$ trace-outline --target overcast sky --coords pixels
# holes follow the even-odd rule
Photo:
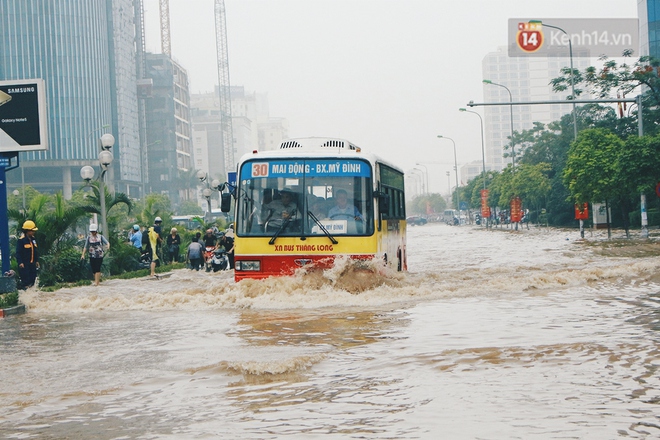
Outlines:
[[[289,119],[291,137],[328,136],[348,139],[368,151],[374,152],[408,170],[418,162],[428,164],[432,192],[447,191],[446,171],[452,169],[453,153],[451,141],[437,139],[438,133],[456,140],[458,165],[481,159],[481,140],[478,117],[457,111],[471,100],[483,102],[481,62],[484,56],[507,43],[507,20],[514,17],[547,18],[637,18],[637,0],[246,0],[225,0],[231,84],[268,94],[271,116]],[[188,70],[192,93],[211,91],[217,82],[214,18],[214,0],[170,0],[172,56]],[[160,52],[158,0],[145,0],[146,42],[148,51]]]

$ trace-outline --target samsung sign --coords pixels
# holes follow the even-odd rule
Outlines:
[[[42,79],[0,81],[0,152],[15,152],[41,150],[48,150],[48,145],[45,85]]]

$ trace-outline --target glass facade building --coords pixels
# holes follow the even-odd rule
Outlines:
[[[46,84],[48,108],[49,151],[21,153],[20,164],[25,174],[25,181],[39,190],[52,192],[62,190],[66,198],[82,183],[79,173],[81,165],[93,165],[98,169],[99,137],[105,132],[111,132],[116,138],[110,176],[122,191],[127,191],[132,183],[138,188],[141,178],[139,133],[137,112],[135,54],[135,28],[133,0],[0,0],[0,80],[43,78]],[[8,178],[9,185],[15,187],[17,171],[13,171]]]
[[[660,59],[660,0],[638,0],[638,12],[640,28],[640,54],[653,56]]]

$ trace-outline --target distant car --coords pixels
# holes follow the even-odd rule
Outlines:
[[[417,225],[422,225],[427,224],[427,219],[423,217],[417,216],[411,216],[406,219],[408,225],[414,226]]]

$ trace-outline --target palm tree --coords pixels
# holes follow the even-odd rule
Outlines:
[[[17,209],[8,209],[7,214],[10,219],[17,222],[17,235],[25,221],[29,219],[36,223],[38,230],[35,235],[39,246],[40,254],[45,255],[49,254],[53,250],[59,248],[59,244],[68,240],[67,232],[81,219],[90,213],[98,213],[98,209],[94,206],[67,206],[67,205],[61,193],[56,193],[52,202],[54,206],[49,206],[52,198],[47,195],[41,194],[33,199],[25,212]]]
[[[105,198],[106,214],[115,206],[121,203],[125,204],[128,208],[129,214],[133,206],[133,201],[124,193],[120,192],[110,193],[107,187],[108,186],[104,186]],[[94,205],[100,207],[100,200],[99,196],[100,192],[99,186],[99,182],[93,182],[89,185],[93,188],[92,189],[93,194],[89,195],[88,198]]]

